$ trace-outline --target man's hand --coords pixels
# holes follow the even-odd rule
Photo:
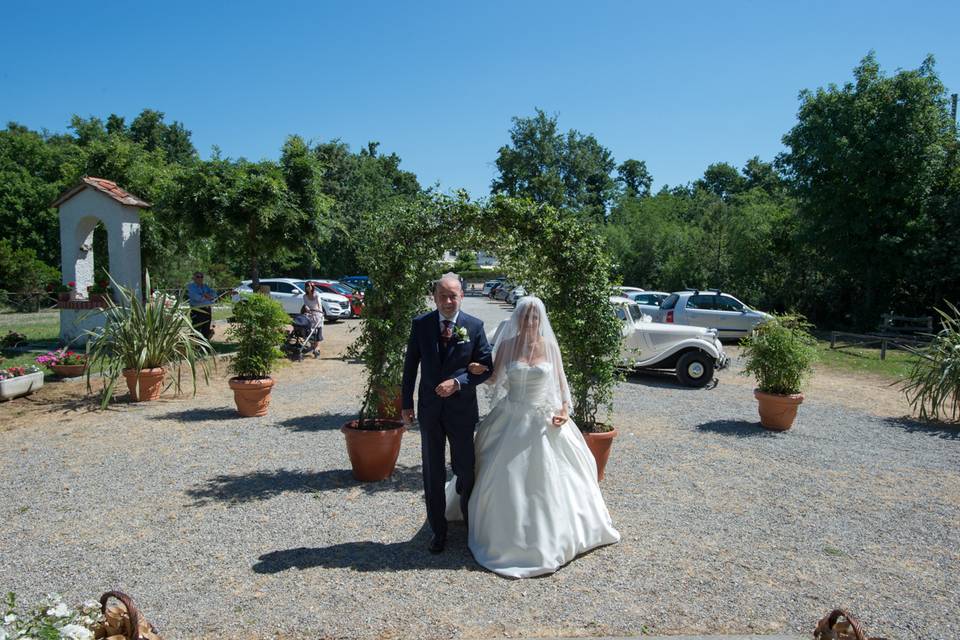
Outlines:
[[[487,371],[488,367],[480,363],[475,362],[471,362],[467,368],[469,372],[474,375],[481,375]]]
[[[401,409],[401,418],[405,425],[411,425],[415,416],[413,409]]]
[[[459,389],[457,381],[453,379],[449,379],[442,382],[435,388],[435,392],[439,397],[444,398],[449,397]]]

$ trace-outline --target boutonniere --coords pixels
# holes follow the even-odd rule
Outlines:
[[[469,336],[468,332],[466,328],[462,326],[458,326],[453,329],[452,334],[457,340],[459,344],[463,344],[469,340]]]

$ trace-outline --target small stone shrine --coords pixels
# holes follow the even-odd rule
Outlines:
[[[108,179],[85,176],[81,183],[61,195],[52,205],[59,208],[62,283],[75,282],[75,288],[68,299],[60,302],[60,340],[77,346],[85,342],[84,331],[104,325],[103,316],[95,311],[104,304],[88,293],[88,288],[94,285],[95,266],[93,245],[94,229],[101,221],[107,231],[110,273],[116,283],[133,291],[135,295],[141,295],[140,209],[150,207],[148,203],[127,192]]]

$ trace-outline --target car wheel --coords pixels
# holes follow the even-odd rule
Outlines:
[[[699,351],[691,351],[682,355],[677,362],[676,376],[683,385],[693,387],[703,387],[712,380],[714,371],[714,362],[712,358]]]

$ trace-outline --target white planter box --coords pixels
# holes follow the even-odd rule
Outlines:
[[[40,371],[17,377],[8,379],[0,380],[0,400],[8,400],[31,393],[42,387],[44,382],[44,373]]]

